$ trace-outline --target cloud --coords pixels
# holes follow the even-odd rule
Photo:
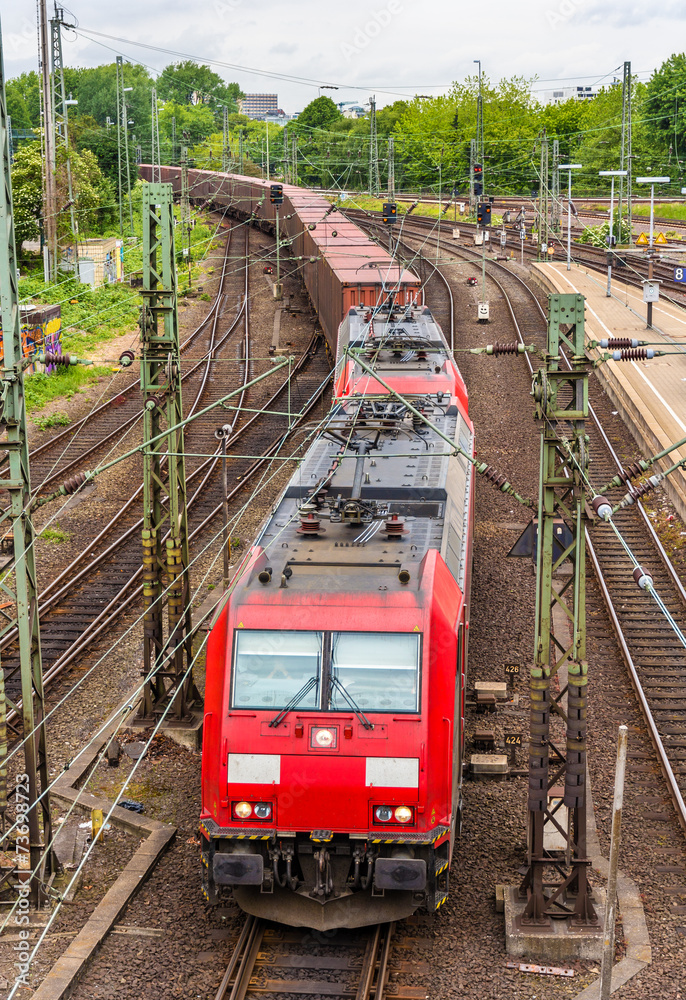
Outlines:
[[[298,49],[298,45],[294,43],[279,42],[279,43],[273,46],[269,50],[269,54],[274,55],[280,54],[287,55],[292,55],[296,53]]]

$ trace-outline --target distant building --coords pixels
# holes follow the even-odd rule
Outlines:
[[[265,116],[275,114],[279,112],[279,107],[278,94],[246,94],[244,98],[237,100],[239,113],[243,114],[252,119],[264,119]]]
[[[361,118],[367,113],[368,109],[355,102],[340,102],[338,105],[342,115],[347,118]]]
[[[542,92],[539,96],[542,104],[552,104],[563,103],[570,99],[585,100],[593,99],[597,94],[597,90],[592,87],[570,86]]]

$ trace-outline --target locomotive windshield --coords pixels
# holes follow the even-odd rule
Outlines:
[[[322,632],[293,632],[260,630],[236,633],[236,648],[233,687],[233,707],[268,708],[281,708],[288,704],[312,676],[319,681],[322,657]],[[300,701],[299,708],[319,708],[319,682]]]
[[[233,708],[282,709],[302,690],[296,708],[326,711],[349,711],[350,706],[343,696],[339,684],[362,711],[416,713],[419,709],[420,637],[418,633],[304,632],[273,630],[242,630],[236,632],[232,704]],[[307,685],[312,678],[316,683]]]

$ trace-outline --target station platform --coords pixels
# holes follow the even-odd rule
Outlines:
[[[580,293],[586,297],[586,335],[588,339],[623,337],[651,342],[655,349],[682,350],[683,354],[670,354],[664,357],[638,361],[606,362],[596,369],[600,380],[637,442],[639,453],[636,457],[647,458],[686,436],[686,310],[665,300],[653,304],[653,329],[646,327],[646,309],[641,290],[615,279],[613,271],[611,298],[606,295],[606,275],[573,263],[571,270],[567,272],[565,260],[552,263],[536,263],[532,265],[533,280],[547,292]],[[686,474],[678,469],[664,481],[663,485],[682,518],[686,519]],[[659,466],[663,470],[686,455],[686,445],[672,452],[670,459],[662,461]]]

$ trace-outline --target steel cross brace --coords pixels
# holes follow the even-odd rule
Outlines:
[[[531,671],[531,727],[529,773],[528,869],[519,891],[528,898],[521,923],[547,925],[552,917],[569,917],[576,924],[597,924],[597,918],[591,902],[587,874],[589,861],[586,855],[586,703],[587,680],[585,610],[585,521],[584,484],[588,471],[588,441],[585,428],[588,411],[588,378],[584,348],[584,297],[576,294],[549,295],[548,341],[544,367],[535,378],[533,393],[541,431],[535,642],[535,664]],[[544,826],[549,821],[560,831],[561,825],[549,803],[549,791],[564,773],[565,780],[564,803],[572,813],[569,830],[563,830],[567,843],[563,865],[570,871],[564,875],[559,859],[548,856],[544,846]],[[571,579],[559,582],[553,573],[563,560],[554,556],[554,522],[563,517],[574,538],[564,554],[573,566]],[[551,681],[564,665],[567,669],[568,710],[566,714],[551,699]],[[550,726],[550,710],[560,713],[566,724],[566,754],[563,759],[552,743]],[[569,623],[571,635],[554,633],[553,611],[558,606]],[[569,351],[572,371],[561,370],[561,347]],[[553,867],[563,874],[560,882],[546,882],[546,871]],[[573,905],[562,906],[569,890],[576,897]],[[551,767],[550,751],[563,765]]]
[[[187,719],[200,697],[189,668],[192,661],[187,506],[183,427],[179,426],[183,420],[174,241],[173,192],[170,183],[143,186],[143,295],[145,302],[141,312],[141,387],[144,397],[144,443],[149,444],[144,451],[144,521],[142,533],[144,581],[144,675],[147,679],[139,717],[150,721],[158,717],[172,700],[169,722]],[[168,620],[165,636],[164,619],[165,602]]]
[[[2,384],[2,410],[0,420],[4,434],[3,446],[9,457],[9,474],[2,485],[9,495],[9,505],[0,515],[0,534],[11,530],[14,558],[13,568],[4,577],[3,590],[16,605],[22,699],[21,713],[24,744],[26,780],[18,785],[16,801],[28,804],[27,820],[30,864],[30,898],[35,905],[42,901],[41,882],[52,869],[51,851],[44,852],[44,845],[52,840],[50,815],[48,763],[33,526],[28,508],[31,497],[25,402],[15,234],[10,168],[10,141],[8,129],[3,52],[0,38],[0,152],[2,158],[2,179],[0,187],[0,298],[4,359],[0,377]],[[7,805],[6,766],[7,743],[4,675],[0,669],[0,784],[0,813],[4,814]],[[22,785],[28,785],[28,794],[24,799]]]

